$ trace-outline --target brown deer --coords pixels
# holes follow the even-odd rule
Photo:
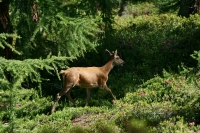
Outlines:
[[[117,49],[116,51],[111,53],[106,49],[106,51],[110,54],[110,58],[109,60],[104,66],[100,67],[73,67],[66,70],[61,70],[60,73],[63,77],[63,88],[57,95],[54,104],[52,108],[51,113],[53,113],[58,102],[60,98],[64,95],[73,103],[76,108],[77,106],[77,105],[73,99],[71,98],[70,93],[71,89],[75,86],[79,86],[85,88],[87,88],[87,93],[86,106],[87,106],[90,99],[90,91],[92,88],[96,88],[98,87],[103,89],[107,91],[112,95],[113,99],[116,99],[111,90],[108,88],[106,83],[108,79],[108,75],[112,68],[116,65],[123,65],[124,61],[117,55]]]

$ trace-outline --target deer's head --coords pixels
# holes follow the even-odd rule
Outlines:
[[[114,53],[114,50],[112,53],[108,50],[106,48],[106,53],[107,51],[110,55],[110,60],[113,60],[113,65],[119,65],[123,66],[124,62],[117,54],[117,49]]]

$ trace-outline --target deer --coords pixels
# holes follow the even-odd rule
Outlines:
[[[110,93],[113,99],[116,100],[116,99],[111,90],[107,85],[106,83],[108,80],[108,75],[113,68],[115,66],[119,65],[123,66],[124,62],[118,55],[117,52],[117,50],[112,52],[112,53],[108,50],[106,49],[105,51],[109,53],[110,57],[107,63],[101,67],[73,67],[69,68],[66,70],[62,70],[58,73],[62,75],[63,79],[63,89],[58,93],[57,94],[55,99],[54,104],[52,107],[51,114],[53,113],[60,98],[64,95],[73,103],[74,107],[77,107],[77,105],[70,95],[70,93],[73,87],[78,86],[84,88],[86,88],[87,96],[86,102],[85,106],[88,106],[88,103],[90,99],[90,92],[92,88],[98,88],[98,87],[105,90]]]

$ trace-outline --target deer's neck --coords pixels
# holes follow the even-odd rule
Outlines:
[[[102,67],[102,68],[106,73],[108,75],[110,71],[111,71],[114,66],[113,64],[113,60],[111,60],[108,62],[103,66]]]

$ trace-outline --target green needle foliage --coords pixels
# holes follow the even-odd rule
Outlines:
[[[11,11],[12,13],[10,17],[12,21],[15,26],[14,31],[16,34],[21,36],[21,39],[17,40],[16,45],[17,50],[21,51],[23,54],[22,58],[34,58],[45,57],[50,51],[53,55],[57,55],[59,51],[64,56],[83,56],[86,51],[94,50],[96,46],[98,46],[99,33],[103,32],[100,30],[101,18],[99,14],[95,16],[91,14],[87,14],[84,8],[79,4],[82,2],[74,1],[69,1],[67,2],[63,0],[59,1],[47,0],[41,1],[27,2],[26,0],[14,1],[10,3],[12,6]],[[33,20],[33,15],[36,14],[37,20]],[[87,3],[87,1],[83,1],[83,3]]]
[[[10,130],[13,130],[15,126],[15,118],[20,116],[21,117],[28,114],[31,116],[38,114],[40,112],[46,108],[43,108],[38,110],[32,111],[30,110],[35,109],[40,106],[47,107],[45,106],[50,106],[50,103],[46,101],[48,99],[41,98],[40,100],[39,92],[38,94],[37,90],[33,90],[29,88],[28,90],[23,87],[25,86],[29,86],[25,84],[29,84],[30,82],[35,83],[40,83],[34,87],[37,88],[37,87],[41,89],[41,83],[43,79],[40,72],[38,71],[42,71],[44,70],[48,72],[50,74],[58,75],[58,68],[63,67],[66,60],[70,60],[74,58],[72,58],[51,56],[50,55],[45,59],[27,59],[22,61],[16,60],[7,60],[1,57],[0,58],[0,97],[1,98],[0,102],[1,106],[0,115],[1,119],[5,122],[9,122],[10,127],[9,125]],[[37,101],[36,103],[31,100]],[[29,104],[26,103],[28,102]]]
[[[14,83],[18,83],[17,86],[20,86],[20,82],[21,84],[25,79],[29,77],[32,82],[41,82],[41,77],[39,73],[37,72],[40,70],[47,70],[51,75],[54,70],[57,74],[58,68],[59,65],[60,67],[62,63],[59,63],[66,60],[67,59],[74,59],[71,57],[63,57],[49,56],[45,59],[27,59],[23,61],[15,60],[7,60],[1,57],[0,60],[1,61],[0,68],[0,74],[2,79],[6,80],[6,74],[4,73],[10,73],[8,74],[12,77],[11,82]]]
[[[13,52],[17,54],[22,54],[20,52],[15,49],[16,39],[22,38],[21,37],[15,34],[0,33],[0,48],[5,49],[5,46],[9,47]],[[5,40],[8,38],[13,38],[13,40],[14,40],[12,44],[10,44]]]

